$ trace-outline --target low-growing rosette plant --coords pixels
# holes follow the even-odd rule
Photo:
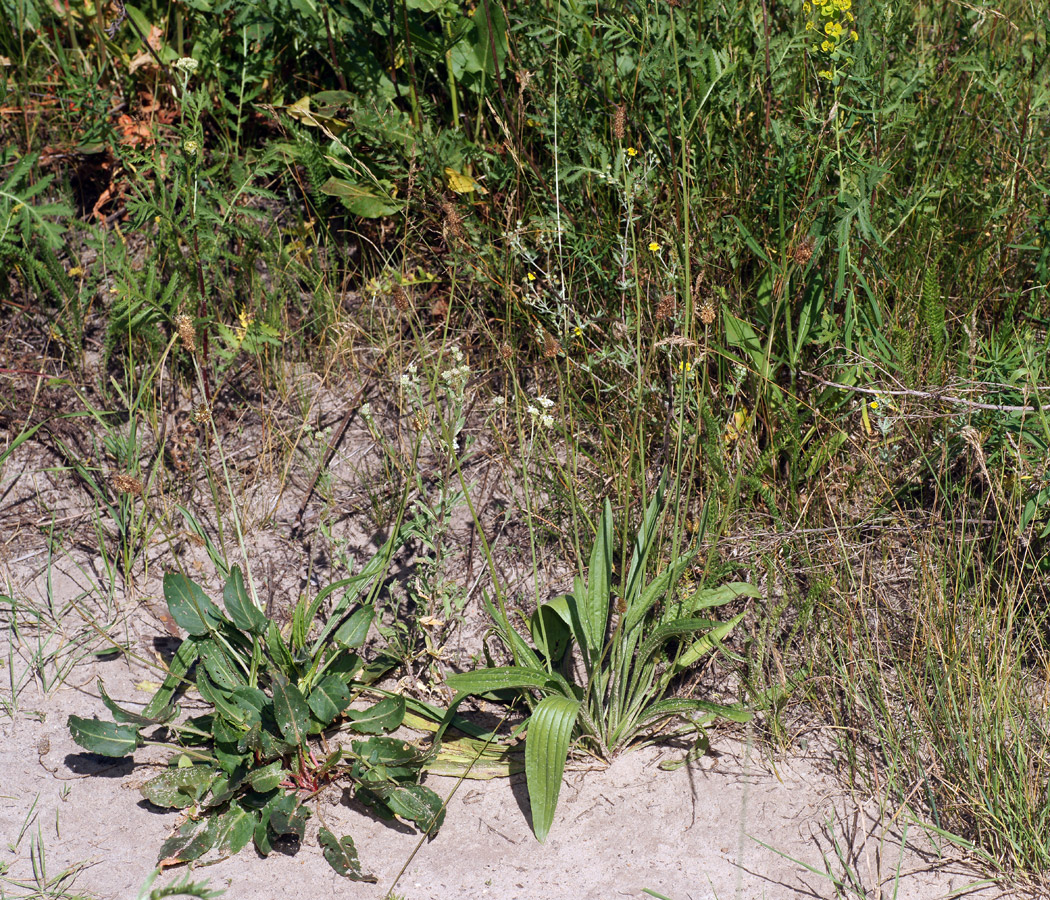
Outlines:
[[[742,582],[697,591],[672,602],[668,597],[697,552],[696,547],[670,561],[654,578],[647,580],[647,567],[663,510],[664,489],[662,484],[649,505],[634,540],[626,576],[619,585],[613,582],[614,539],[612,506],[606,501],[598,526],[586,579],[576,576],[573,592],[540,605],[530,619],[527,636],[512,624],[502,599],[486,602],[496,632],[513,660],[513,664],[451,675],[446,682],[457,694],[452,709],[467,696],[518,689],[530,708],[525,745],[525,769],[535,836],[543,842],[553,822],[566,761],[573,744],[606,761],[628,747],[685,733],[696,734],[696,748],[704,746],[703,726],[716,716],[739,722],[749,719],[747,711],[698,698],[672,696],[675,678],[707,657],[733,629],[744,613],[721,623],[702,614],[741,597],[758,597],[755,587]]]
[[[207,854],[234,855],[251,842],[265,856],[280,839],[302,840],[311,811],[307,803],[332,779],[351,787],[356,798],[380,817],[406,819],[429,833],[439,826],[444,814],[441,798],[418,781],[430,752],[388,734],[402,724],[407,709],[403,696],[387,695],[363,709],[357,702],[395,662],[382,654],[367,663],[360,653],[374,616],[369,590],[390,562],[390,542],[357,575],[332,584],[311,601],[297,604],[288,636],[251,600],[239,567],[231,569],[223,591],[224,612],[187,576],[174,572],[164,576],[164,596],[172,618],[187,634],[170,662],[164,682],[140,714],[118,706],[99,683],[101,697],[115,721],[69,716],[68,724],[74,740],[88,752],[123,758],[148,743],[173,749],[169,767],[141,787],[142,794],[157,807],[183,810],[187,821],[161,846],[159,857],[162,865],[190,862]],[[353,840],[320,827],[319,840],[325,857],[337,872],[355,880],[374,880],[362,870]],[[208,707],[205,713],[182,719],[175,699],[186,690],[195,690]],[[311,628],[325,600],[340,589],[343,593],[323,626],[311,637]],[[335,744],[342,734],[352,738],[348,743]]]

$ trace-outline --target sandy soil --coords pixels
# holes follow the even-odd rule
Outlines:
[[[410,857],[396,891],[410,900],[466,897],[529,900],[658,896],[679,900],[816,897],[927,898],[1004,896],[995,885],[974,886],[981,878],[909,820],[845,790],[832,774],[835,760],[818,732],[798,740],[794,753],[771,760],[742,733],[715,733],[710,755],[674,772],[657,767],[675,751],[650,749],[626,754],[607,767],[567,771],[556,822],[545,845],[533,840],[522,777],[463,782],[449,799],[446,824],[411,857],[420,835],[403,825],[377,822],[347,799],[337,783],[323,793],[298,851],[261,858],[251,849],[191,873],[234,898],[382,898]],[[0,879],[0,897],[87,895],[100,898],[134,898],[156,862],[159,845],[175,829],[176,814],[152,808],[137,791],[164,759],[141,750],[134,760],[116,761],[85,754],[71,739],[65,721],[69,714],[107,716],[95,685],[100,676],[116,702],[133,706],[147,702],[157,671],[147,666],[179,639],[173,622],[165,619],[158,579],[174,557],[212,593],[216,588],[204,550],[183,530],[171,542],[158,533],[139,559],[137,583],[115,583],[98,550],[93,507],[70,475],[27,445],[11,457],[0,479],[0,591],[13,599],[0,604],[0,773]],[[332,562],[326,549],[294,535],[296,513],[311,471],[292,472],[290,490],[277,490],[258,471],[258,462],[245,468],[240,506],[253,567],[275,616],[287,615],[282,598],[294,597],[316,576],[324,584]],[[351,883],[331,872],[316,844],[320,818],[338,835],[351,834],[376,884]],[[78,869],[71,893],[32,893],[12,885],[33,880],[33,853],[53,880],[68,868]],[[359,485],[360,431],[332,461],[334,496],[342,485]],[[477,651],[484,626],[472,596],[466,625],[448,641],[452,659]],[[360,558],[374,551],[378,538],[369,535],[358,518],[356,534],[344,524],[343,537]],[[427,783],[445,797],[457,787],[452,778],[429,777]],[[477,585],[478,554],[465,564],[463,583]],[[184,491],[180,502],[201,502],[201,480]],[[307,536],[321,515],[317,501],[306,510]],[[329,509],[352,507],[353,496],[329,498]],[[49,559],[45,537],[50,532],[63,552]],[[168,871],[158,884],[185,874]]]

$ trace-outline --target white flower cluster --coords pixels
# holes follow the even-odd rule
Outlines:
[[[197,60],[191,57],[183,57],[171,64],[177,70],[188,74],[193,72],[197,69],[199,64]]]
[[[539,424],[542,428],[549,429],[553,427],[555,421],[553,416],[550,411],[555,405],[554,401],[543,395],[539,395],[535,400],[535,403],[528,406],[526,410],[530,417]]]
[[[417,365],[413,362],[408,364],[406,369],[406,373],[402,374],[400,379],[400,383],[403,388],[411,388],[418,385]]]
[[[450,352],[453,360],[453,365],[441,372],[441,378],[449,394],[457,399],[462,400],[470,373],[470,368],[464,361],[463,352],[457,347],[453,347]]]

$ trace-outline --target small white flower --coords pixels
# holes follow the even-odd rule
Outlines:
[[[554,418],[549,414],[544,413],[539,417],[539,421],[541,426],[548,429],[552,428],[554,424]]]
[[[359,411],[361,415],[365,420],[371,418],[372,414],[370,403],[366,402],[367,403],[362,404]]]
[[[541,395],[536,398],[536,402],[544,409],[550,409],[555,405],[553,400],[550,399],[544,395]]]
[[[529,405],[526,410],[529,415],[535,418],[540,415],[540,410],[536,407],[532,405]]]
[[[502,408],[505,404],[505,398],[502,396],[495,396],[492,401],[493,405],[498,408]]]
[[[173,63],[173,67],[179,71],[188,73],[192,73],[197,69],[199,64],[197,60],[191,57],[183,57]]]

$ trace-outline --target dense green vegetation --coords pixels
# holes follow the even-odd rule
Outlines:
[[[167,423],[172,404],[193,405],[198,454],[224,452],[246,407],[271,424],[279,485],[305,458],[323,497],[333,443],[299,388],[304,364],[325,385],[343,388],[378,448],[363,513],[421,549],[420,579],[403,602],[373,593],[384,638],[413,676],[438,684],[445,677],[424,620],[454,623],[471,607],[490,611],[513,659],[553,677],[560,665],[545,629],[573,630],[588,672],[625,665],[617,616],[628,586],[607,583],[600,627],[544,603],[572,586],[540,584],[552,554],[579,573],[578,597],[599,561],[614,582],[629,569],[639,522],[654,531],[641,556],[647,579],[670,573],[647,630],[699,608],[698,592],[740,580],[761,587],[763,603],[736,600],[711,643],[734,695],[774,750],[789,749],[802,723],[830,725],[848,776],[869,782],[1001,873],[1036,876],[1050,868],[1050,639],[1048,635],[1050,214],[1050,12],[1036,0],[917,3],[857,0],[594,4],[435,0],[204,0],[111,7],[2,0],[0,198],[0,401],[7,433],[0,464],[23,442],[59,440],[33,398],[38,371],[100,435],[97,460],[61,450],[98,508],[99,534],[124,579],[143,569],[145,547],[180,515],[205,534],[221,572],[244,539],[236,482],[223,462],[174,513],[160,501],[186,478]],[[508,474],[536,593],[511,597],[470,468],[483,456]],[[485,607],[452,577],[452,512],[460,507],[473,519],[488,566]],[[666,676],[696,648],[676,636],[640,692],[706,702],[706,681]],[[558,674],[559,703],[608,711],[615,678],[574,689]],[[513,630],[505,602],[534,613],[531,645]],[[278,402],[302,412],[294,427],[268,416]],[[338,558],[330,508],[315,528]],[[600,723],[572,732],[609,752]],[[547,691],[523,680],[530,707]],[[670,502],[652,512],[661,478]]]

